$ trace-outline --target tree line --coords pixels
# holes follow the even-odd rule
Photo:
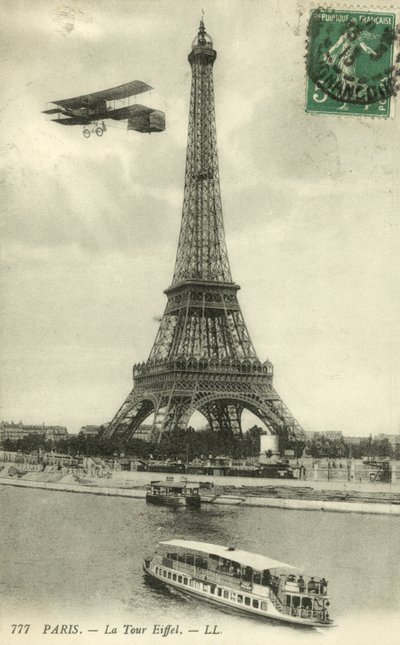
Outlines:
[[[207,429],[197,431],[190,426],[185,430],[177,428],[168,433],[162,434],[160,440],[145,441],[134,437],[128,441],[122,437],[113,437],[103,442],[99,436],[71,435],[61,440],[48,440],[42,435],[30,434],[18,440],[4,439],[3,448],[10,451],[20,451],[24,453],[30,453],[39,451],[48,452],[53,451],[63,454],[110,458],[122,455],[146,460],[150,458],[190,461],[199,458],[215,457],[221,455],[237,458],[245,458],[258,455],[260,448],[260,439],[261,429],[255,426],[240,436],[235,436],[227,433],[217,432]]]
[[[345,436],[338,439],[333,439],[323,436],[316,439],[312,439],[307,442],[306,452],[312,457],[317,458],[323,457],[330,458],[353,458],[358,459],[367,457],[370,458],[385,458],[400,459],[400,444],[394,447],[387,438],[382,439],[378,439],[370,437],[362,440],[356,444],[346,442]]]
[[[260,451],[260,442],[261,428],[254,426],[241,435],[234,435],[207,429],[199,430],[189,427],[185,430],[177,428],[168,433],[164,433],[159,440],[147,441],[133,438],[128,441],[121,437],[114,437],[104,442],[99,436],[70,435],[66,439],[48,440],[44,435],[31,434],[17,440],[5,439],[3,443],[3,449],[25,453],[31,453],[39,450],[46,452],[54,451],[63,454],[110,458],[124,456],[146,460],[150,458],[161,460],[178,460],[189,462],[197,458],[204,459],[211,457],[226,456],[236,459],[244,459],[258,456]],[[299,457],[303,454],[307,454],[314,458],[360,458],[364,457],[377,458],[386,457],[400,459],[400,446],[393,448],[388,439],[378,439],[368,438],[355,445],[346,443],[345,438],[333,439],[323,436],[317,439],[310,439],[306,443],[294,442],[287,433],[282,433],[279,439],[279,449],[282,456],[287,449],[292,449],[294,457]]]

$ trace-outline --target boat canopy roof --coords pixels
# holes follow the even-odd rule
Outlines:
[[[263,555],[253,553],[231,547],[202,542],[175,539],[160,542],[160,544],[176,547],[183,548],[189,551],[196,551],[217,556],[232,561],[237,562],[242,565],[250,567],[258,571],[270,569],[287,569],[295,571],[301,571],[298,568],[286,563],[281,562]]]

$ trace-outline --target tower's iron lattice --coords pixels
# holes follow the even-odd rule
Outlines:
[[[182,221],[172,285],[165,291],[168,299],[156,338],[147,362],[135,365],[133,369],[134,387],[103,434],[103,438],[122,436],[129,439],[146,419],[153,413],[153,429],[159,433],[178,427],[185,429],[193,412],[198,411],[204,415],[213,429],[235,433],[241,433],[241,417],[243,409],[251,410],[275,434],[284,431],[293,437],[304,433],[273,387],[273,365],[268,361],[261,363],[258,359],[243,318],[237,297],[239,286],[232,281],[225,240],[220,189],[214,106],[213,65],[217,54],[202,21],[188,58],[192,69],[192,78]]]

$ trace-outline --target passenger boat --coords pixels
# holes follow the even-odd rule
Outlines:
[[[257,616],[293,624],[315,627],[327,627],[333,624],[328,611],[330,604],[325,579],[303,577],[299,569],[268,557],[229,547],[201,542],[173,539],[159,542],[154,555],[145,558],[143,567],[145,572],[154,579],[208,601]]]
[[[189,482],[186,480],[176,481],[172,478],[167,478],[167,481],[152,481],[146,493],[146,503],[175,507],[184,506],[193,509],[199,509],[201,505],[201,497],[199,491],[199,484],[194,482]]]

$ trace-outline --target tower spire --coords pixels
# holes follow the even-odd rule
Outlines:
[[[232,279],[226,247],[220,189],[215,118],[213,76],[213,65],[218,53],[214,50],[212,39],[206,31],[202,17],[198,33],[193,42],[188,59],[192,69],[192,77],[186,161],[185,182],[181,228],[172,285],[176,285],[186,280],[205,280],[231,283]]]
[[[205,10],[201,9],[201,15],[199,28],[199,32],[198,37],[199,35],[199,41],[201,41],[204,39],[204,35],[206,34],[204,22],[204,11]]]

